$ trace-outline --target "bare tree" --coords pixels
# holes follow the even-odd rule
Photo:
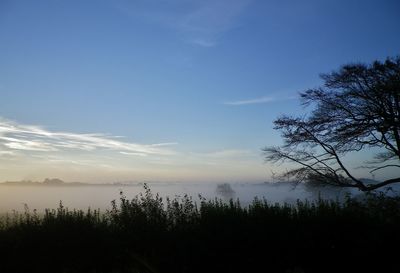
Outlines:
[[[400,182],[400,175],[373,184],[367,183],[355,177],[343,161],[343,155],[364,150],[377,151],[369,162],[363,162],[363,168],[369,168],[371,173],[388,168],[398,168],[400,174],[400,57],[389,58],[384,62],[376,61],[369,65],[361,64],[351,64],[343,66],[336,72],[320,75],[324,82],[322,87],[308,90],[300,94],[303,106],[314,107],[307,116],[299,117],[283,116],[274,121],[275,129],[281,131],[284,143],[281,147],[264,147],[266,162],[294,162],[299,166],[284,173],[300,181],[319,180],[326,184],[348,187],[354,187],[364,191],[370,191],[394,183]]]

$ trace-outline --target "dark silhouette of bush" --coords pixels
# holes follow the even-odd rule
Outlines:
[[[57,210],[47,210],[41,215],[26,208],[25,213],[15,213],[2,218],[0,233],[0,272],[175,272],[340,272],[344,271],[359,272],[374,270],[378,272],[397,272],[396,249],[400,242],[400,198],[377,195],[370,195],[363,201],[348,198],[344,203],[322,200],[316,202],[298,201],[296,205],[269,204],[266,199],[255,199],[249,207],[242,207],[238,201],[207,200],[201,197],[198,205],[189,196],[164,200],[158,195],[153,195],[146,185],[144,193],[130,200],[121,194],[119,202],[113,201],[110,210],[103,213],[97,210],[69,210],[61,204]]]

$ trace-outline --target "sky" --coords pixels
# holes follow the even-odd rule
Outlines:
[[[307,111],[299,105],[298,92],[322,85],[319,74],[331,72],[346,63],[379,61],[400,54],[400,2],[395,0],[329,0],[325,1],[309,0],[98,0],[50,0],[44,1],[0,0],[0,180],[41,180],[47,177],[57,177],[67,181],[98,182],[137,181],[175,181],[260,182],[269,180],[272,173],[284,170],[286,166],[275,166],[265,163],[261,148],[281,144],[280,133],[273,130],[273,120],[282,115],[298,115]],[[366,170],[354,169],[355,175],[366,176]]]

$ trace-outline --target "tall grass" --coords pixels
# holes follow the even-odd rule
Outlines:
[[[361,202],[348,197],[344,203],[321,199],[315,202],[298,201],[296,205],[270,204],[266,199],[256,199],[247,207],[241,206],[239,200],[226,202],[217,199],[207,200],[201,197],[197,205],[190,196],[164,200],[145,185],[144,192],[130,200],[121,193],[120,200],[111,202],[111,208],[103,213],[98,210],[69,210],[60,202],[58,209],[48,210],[41,214],[26,207],[25,212],[6,215],[0,220],[0,272],[228,272],[334,272],[348,270],[355,272],[372,269],[388,272],[396,272],[396,253],[391,248],[400,246],[400,197],[370,196]]]

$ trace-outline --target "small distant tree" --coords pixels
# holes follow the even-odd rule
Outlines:
[[[267,162],[294,162],[298,167],[287,171],[284,175],[290,176],[298,181],[317,181],[331,185],[357,188],[363,191],[370,191],[394,183],[400,182],[400,57],[387,59],[383,62],[376,61],[369,65],[361,64],[353,64],[345,65],[338,70],[328,74],[322,74],[323,86],[300,93],[302,104],[307,107],[313,107],[309,114],[301,117],[282,116],[274,121],[275,128],[281,132],[284,142],[282,146],[267,147],[263,149]],[[343,161],[343,157],[347,154],[361,151],[366,149],[375,155],[369,162],[363,162],[362,168],[368,168],[371,173],[388,168],[398,168],[398,176],[374,183],[368,183],[355,177]]]

